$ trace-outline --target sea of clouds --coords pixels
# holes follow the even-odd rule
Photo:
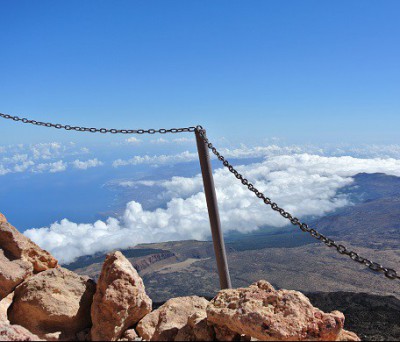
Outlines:
[[[111,217],[104,221],[99,220],[93,223],[80,223],[72,222],[66,218],[47,227],[27,230],[25,234],[43,248],[47,249],[63,263],[68,263],[79,257],[118,248],[126,248],[142,243],[189,239],[206,239],[210,233],[208,217],[201,176],[197,175],[193,177],[173,177],[163,180],[138,182],[126,180],[119,183],[121,187],[156,186],[163,188],[161,196],[165,199],[166,207],[145,211],[140,203],[133,201],[127,203],[123,214],[118,217]],[[307,154],[302,147],[281,147],[272,145],[267,147],[243,148],[222,151],[229,156],[236,158],[261,157],[261,162],[237,166],[238,170],[261,191],[288,211],[300,218],[308,216],[322,216],[337,209],[351,204],[346,196],[337,190],[353,182],[353,176],[361,172],[372,173],[380,172],[400,177],[400,158],[387,157],[383,158],[375,157],[379,150],[369,147],[370,157],[365,157],[366,151],[362,149],[351,152],[359,157],[324,155],[318,148]],[[250,192],[226,169],[217,169],[214,173],[223,231],[251,232],[264,225],[281,227],[287,224],[283,218],[266,206]],[[113,167],[126,167],[139,164],[160,164],[195,160],[198,156],[191,152],[185,151],[174,155],[148,156],[133,157],[125,160],[119,159],[113,162]],[[387,147],[391,154],[397,154],[400,150],[397,146]],[[76,163],[76,167],[84,169],[83,165]]]

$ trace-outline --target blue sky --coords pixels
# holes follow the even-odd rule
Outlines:
[[[400,143],[398,129],[400,121],[400,1],[122,1],[2,1],[0,5],[1,30],[0,35],[0,112],[25,115],[37,119],[92,126],[106,126],[126,128],[169,127],[202,124],[208,128],[210,136],[233,138],[245,142],[272,137],[295,143]],[[95,142],[102,137],[63,133],[42,128],[31,128],[0,121],[1,143],[36,142],[46,140]]]

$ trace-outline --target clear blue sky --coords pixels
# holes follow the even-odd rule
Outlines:
[[[313,142],[400,143],[400,1],[281,1],[63,1],[38,1],[0,0],[0,112],[26,115],[37,119],[92,126],[114,126],[120,128],[139,128],[185,126],[201,123],[208,128],[210,134],[246,141],[274,136],[293,142]],[[58,132],[39,128],[35,129],[0,121],[1,143],[38,141],[42,139],[59,140]],[[76,133],[74,139],[81,139],[82,135]]]

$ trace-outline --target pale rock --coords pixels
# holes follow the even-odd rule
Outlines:
[[[147,341],[212,341],[214,337],[213,329],[207,325],[207,318],[206,309],[209,302],[203,298],[195,296],[183,297],[174,298],[169,300],[159,308],[146,316],[139,322],[136,328],[138,335]]]
[[[139,337],[134,329],[129,329],[125,331],[122,336],[118,341],[139,341],[143,340]]]
[[[2,323],[0,321],[0,341],[41,341],[39,337],[33,334],[26,329],[21,326]]]
[[[6,223],[7,221],[6,217],[1,213],[0,214],[0,223]]]
[[[346,330],[342,330],[339,335],[336,341],[361,341],[361,339],[354,333]]]
[[[26,278],[32,274],[32,268],[31,264],[23,260],[15,260],[11,261],[4,255],[4,251],[0,248],[0,300],[8,295]]]
[[[46,251],[42,249],[22,234],[14,227],[10,223],[0,221],[0,249],[4,250],[4,255],[11,261],[21,259],[26,261],[32,264],[34,274],[57,266],[58,261]]]
[[[14,295],[14,293],[10,293],[9,295],[1,300],[0,301],[0,323],[10,323],[8,319],[8,314],[7,312],[13,301]]]
[[[45,271],[29,278],[16,288],[13,303],[8,311],[8,316],[11,323],[23,326],[33,333],[42,338],[53,339],[67,339],[74,338],[77,333],[91,326],[90,310],[95,290],[95,283],[87,277],[82,277],[72,272],[62,268],[58,268]]]
[[[145,287],[141,278],[128,260],[119,251],[108,254],[102,268],[93,302],[91,313],[92,317],[93,325],[91,332],[91,338],[93,341],[106,340],[116,340],[120,339],[124,331],[131,327],[151,311],[152,306],[152,302],[145,292]]]
[[[223,290],[211,301],[207,308],[207,321],[218,327],[225,327],[233,333],[249,336],[261,340],[317,340],[332,341],[337,340],[343,328],[344,322],[344,315],[340,312],[325,313],[317,308],[313,307],[308,298],[298,291],[276,290],[267,281],[260,281],[246,288]]]

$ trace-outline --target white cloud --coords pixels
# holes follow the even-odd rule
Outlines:
[[[195,143],[194,139],[191,139],[186,137],[182,137],[180,138],[175,138],[171,141],[175,142],[173,143],[182,144]]]
[[[72,162],[72,164],[75,168],[83,170],[88,170],[86,169],[100,166],[104,165],[102,164],[104,163],[100,161],[96,158],[92,159],[90,159],[86,161],[81,161],[78,159]]]
[[[142,142],[141,140],[135,137],[131,137],[125,140],[127,143],[134,144],[138,144]]]
[[[113,162],[113,167],[117,167],[131,165],[137,165],[144,164],[157,165],[169,163],[175,163],[192,161],[197,159],[197,153],[193,153],[186,151],[181,153],[173,155],[155,155],[151,156],[147,155],[141,156],[135,156],[129,160],[118,159]]]
[[[63,149],[62,145],[61,144],[56,142],[51,142],[53,143],[40,143],[33,145],[30,146],[30,150],[32,151],[33,157],[35,159],[50,159],[56,157],[54,156],[59,156]]]
[[[156,138],[158,139],[153,139],[149,141],[153,144],[163,144],[170,143],[170,140],[169,140],[162,138]]]
[[[44,172],[48,172],[53,173],[62,172],[66,170],[67,168],[67,163],[66,163],[61,160],[59,160],[59,161],[51,163],[41,163],[36,166],[33,170],[33,172],[41,173]]]
[[[57,142],[52,142],[50,143],[41,143],[28,145],[20,144],[4,146],[2,148],[5,155],[0,160],[2,164],[0,168],[0,176],[10,173],[30,172],[35,173],[48,172],[52,173],[64,171],[67,169],[67,162],[61,159],[71,156],[80,155],[89,153],[89,149],[85,147],[78,147],[75,143],[71,142],[66,144],[62,144]],[[83,161],[81,165],[77,161],[74,165],[79,168],[85,169],[94,165],[95,164],[102,163],[93,159],[87,162],[88,164],[86,168]],[[47,161],[44,163],[40,163],[40,161]]]
[[[88,224],[77,224],[66,219],[43,228],[29,230],[24,233],[41,246],[50,251],[63,262],[69,262],[82,255],[113,249],[133,246],[139,243],[186,239],[205,239],[210,231],[205,199],[202,189],[202,178],[198,175],[194,177],[174,177],[170,179],[153,183],[164,188],[164,194],[168,199],[165,207],[154,210],[144,210],[140,203],[133,201],[127,204],[124,214],[119,217]],[[284,208],[300,218],[307,216],[321,216],[343,206],[349,205],[349,201],[344,194],[338,194],[338,189],[353,182],[352,176],[361,172],[375,173],[380,172],[400,176],[400,159],[362,159],[350,157],[327,157],[307,154],[270,156],[262,162],[238,166],[238,170],[258,188]],[[224,231],[235,231],[248,232],[264,225],[282,227],[287,223],[282,217],[265,205],[251,193],[234,177],[225,169],[219,169],[214,172],[222,224]],[[128,187],[135,183],[127,183]]]
[[[11,172],[12,171],[8,169],[1,164],[0,165],[0,175],[5,175]]]

